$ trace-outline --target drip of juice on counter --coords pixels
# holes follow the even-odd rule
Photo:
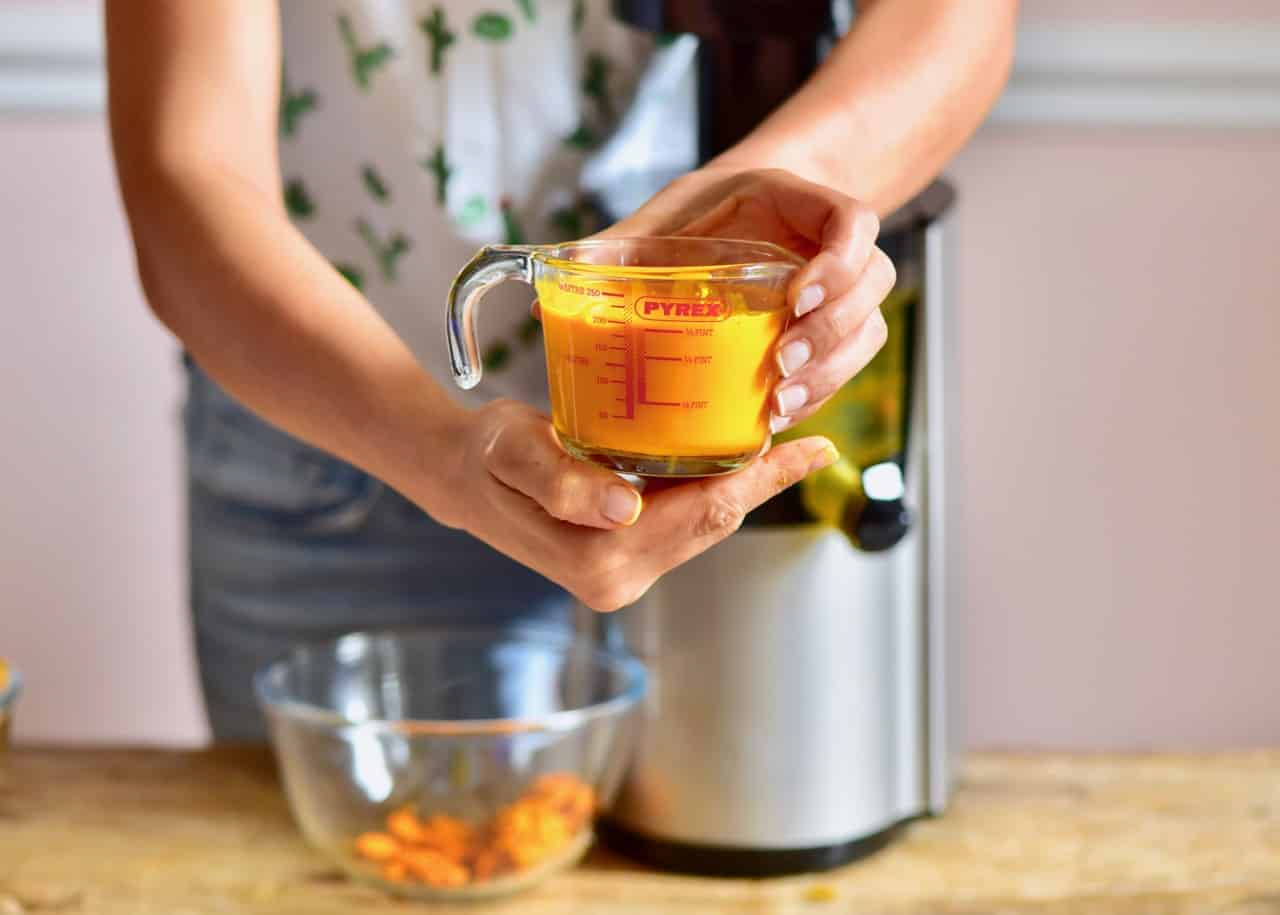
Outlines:
[[[553,272],[536,283],[545,340],[553,423],[565,447],[579,457],[652,475],[723,472],[737,468],[760,452],[768,436],[769,396],[777,375],[772,350],[788,319],[784,288],[710,279],[705,267],[663,272],[662,278],[643,268],[613,268],[610,279]]]

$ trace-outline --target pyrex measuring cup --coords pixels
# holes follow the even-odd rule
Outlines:
[[[475,327],[478,301],[493,285],[513,278],[536,287],[545,343],[553,424],[565,449],[575,456],[625,472],[649,476],[705,476],[736,470],[762,451],[768,437],[769,395],[776,378],[773,349],[788,320],[786,286],[803,259],[769,243],[728,240],[659,237],[584,241],[555,246],[493,246],[484,248],[456,277],[448,302],[448,337],[454,378],[464,390],[479,384],[482,369]]]

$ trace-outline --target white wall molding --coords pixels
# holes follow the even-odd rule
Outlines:
[[[1221,128],[1280,128],[1280,20],[1259,23],[1158,25],[1107,23],[1027,23],[1020,29],[1013,78],[990,119],[999,125],[1174,126]],[[97,9],[32,2],[0,6],[0,112],[92,113],[101,110],[104,97],[100,25]]]
[[[100,12],[94,7],[64,6],[53,5],[45,1],[0,6],[0,112],[63,113],[90,113],[102,110],[105,98]]]
[[[1117,24],[1027,24],[1019,31],[1013,75],[991,118],[994,123],[1099,126],[1164,126],[1224,128],[1280,128],[1280,21],[1262,23],[1173,25]]]

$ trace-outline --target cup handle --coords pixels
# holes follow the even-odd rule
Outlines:
[[[482,361],[476,331],[476,315],[479,302],[490,288],[508,280],[514,280],[533,285],[531,253],[536,249],[530,246],[506,246],[495,245],[483,247],[455,278],[448,296],[446,331],[453,375],[458,387],[468,391],[480,383],[482,375]]]

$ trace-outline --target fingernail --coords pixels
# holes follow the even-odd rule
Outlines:
[[[812,348],[807,340],[801,339],[788,343],[778,351],[776,358],[780,370],[783,377],[789,377],[805,365],[812,356]]]
[[[631,488],[619,485],[609,486],[602,511],[606,518],[616,523],[629,526],[637,520],[641,510],[642,501],[640,496]]]
[[[771,415],[769,423],[771,434],[777,434],[791,426],[795,420],[791,417],[785,416]]]
[[[798,295],[795,306],[795,317],[801,317],[821,304],[825,296],[825,289],[820,285],[815,284],[805,287]]]
[[[827,443],[825,447],[815,457],[809,468],[809,473],[815,472],[831,465],[839,458],[839,453],[833,444]]]
[[[783,417],[800,409],[808,401],[809,395],[808,389],[803,385],[792,385],[778,391],[775,396],[777,407],[777,413]]]

